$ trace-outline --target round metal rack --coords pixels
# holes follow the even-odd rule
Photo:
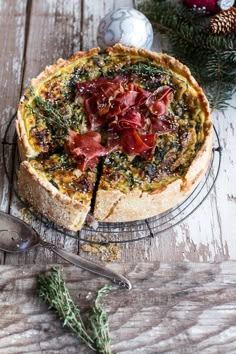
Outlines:
[[[174,208],[155,217],[139,221],[132,222],[112,223],[98,223],[98,227],[95,229],[86,225],[83,228],[79,233],[80,241],[97,244],[107,245],[113,243],[125,243],[132,242],[154,237],[172,228],[182,222],[196,211],[206,199],[212,190],[219,174],[221,163],[222,153],[222,149],[217,131],[214,126],[214,132],[213,151],[211,161],[207,172],[198,185],[188,197],[184,201]],[[27,207],[30,213],[47,227],[55,230],[64,236],[77,238],[79,234],[59,227],[42,216],[38,214],[29,206],[24,203],[20,198],[13,182],[17,180],[17,172],[20,161],[17,146],[17,137],[14,124],[16,114],[14,114],[6,128],[2,144],[3,163],[10,186],[18,198],[22,203],[24,207]],[[6,160],[10,153],[12,157],[13,163],[9,164]],[[13,169],[13,173],[9,172]]]

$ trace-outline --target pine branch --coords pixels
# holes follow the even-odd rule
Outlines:
[[[201,43],[201,47],[207,50],[220,51],[225,50],[232,51],[236,50],[236,36],[232,34],[225,36],[214,36],[206,31],[206,26],[209,22],[208,18],[193,12],[179,4],[175,0],[169,1],[152,0],[139,6],[139,9],[144,12],[149,19],[165,32],[170,32],[168,33],[178,35],[179,38],[196,47]]]
[[[213,35],[206,30],[209,22],[209,17],[197,14],[187,8],[174,0],[151,0],[139,6],[139,9],[156,25],[158,30],[167,41],[168,45],[167,53],[177,58],[189,67],[193,75],[204,89],[209,100],[212,108],[223,110],[227,105],[227,100],[231,98],[233,93],[235,92],[234,88],[236,83],[236,34],[230,34],[223,36],[217,36]]]
[[[209,83],[205,86],[204,84],[203,87],[207,96],[212,110],[218,109],[219,110],[225,110],[228,106],[227,100],[228,102],[232,97],[235,92],[235,85],[231,84],[226,84],[219,81],[215,81],[210,84]]]

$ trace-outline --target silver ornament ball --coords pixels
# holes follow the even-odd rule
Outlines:
[[[233,6],[234,4],[234,0],[218,0],[217,3],[218,7],[222,10],[226,10]]]
[[[103,49],[109,46],[112,46],[117,43],[120,43],[125,46],[134,46],[138,48],[150,49],[152,45],[153,41],[153,31],[152,26],[149,20],[140,12],[134,9],[130,8],[120,8],[110,12],[101,20],[98,28],[97,37],[98,45]]]

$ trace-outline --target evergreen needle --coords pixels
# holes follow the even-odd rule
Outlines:
[[[138,9],[142,11],[157,27],[160,33],[167,39],[165,47],[167,53],[177,58],[189,67],[192,73],[203,88],[209,100],[212,109],[224,110],[228,105],[228,101],[236,91],[236,71],[235,67],[236,59],[236,33],[232,33],[225,35],[216,35],[207,30],[209,21],[209,17],[192,11],[184,6],[181,2],[174,0],[149,0],[139,5]]]
[[[90,310],[87,326],[81,317],[79,307],[76,306],[70,295],[62,276],[61,271],[57,268],[53,268],[51,271],[44,275],[40,275],[38,278],[39,295],[43,301],[49,303],[49,308],[54,310],[62,321],[64,326],[66,326],[92,350],[102,354],[112,354],[110,344],[109,328],[107,314],[99,302],[101,297],[107,290],[111,289],[112,286],[106,285],[98,291],[94,304]]]

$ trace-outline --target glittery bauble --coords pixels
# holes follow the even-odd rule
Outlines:
[[[215,13],[221,10],[226,10],[230,8],[234,4],[234,0],[183,0],[183,4],[188,7],[198,12],[209,13]]]
[[[98,28],[97,38],[98,44],[102,49],[115,44],[120,43],[126,46],[134,46],[138,48],[150,49],[153,41],[153,31],[152,26],[148,19],[140,12],[134,9],[130,8],[120,8],[115,10],[108,13],[101,21]]]

